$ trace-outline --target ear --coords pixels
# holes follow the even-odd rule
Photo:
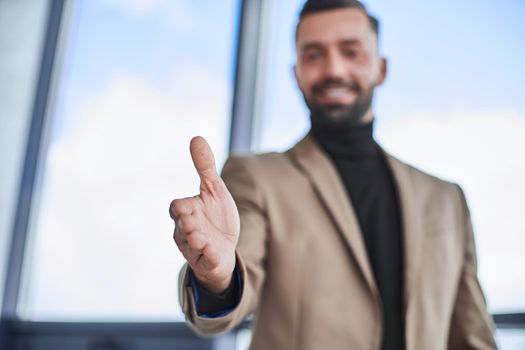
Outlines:
[[[299,76],[297,63],[293,65],[292,68],[295,79],[296,85],[299,89],[301,88],[300,81],[300,76]]]
[[[386,58],[382,57],[381,59],[380,57],[380,65],[379,70],[378,85],[384,84],[383,83],[386,79],[388,71],[388,62]]]
[[[295,79],[296,83],[298,84],[299,81],[298,72],[297,64],[294,64],[292,67],[293,72]]]

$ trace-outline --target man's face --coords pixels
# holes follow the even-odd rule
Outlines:
[[[359,9],[348,8],[331,10],[305,15],[298,29],[296,46],[297,52],[297,63],[295,67],[295,74],[298,85],[312,114],[332,124],[344,123],[359,124],[372,119],[371,104],[374,88],[385,80],[386,72],[386,61],[379,57],[377,38],[365,13]]]

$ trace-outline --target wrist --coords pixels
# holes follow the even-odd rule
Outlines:
[[[223,279],[215,280],[211,280],[207,278],[203,278],[199,276],[194,272],[193,272],[198,284],[205,289],[210,292],[214,294],[219,295],[223,293],[230,285],[232,281],[233,276],[233,272]]]

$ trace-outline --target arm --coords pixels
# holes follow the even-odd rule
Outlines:
[[[224,166],[222,176],[227,187],[234,199],[239,213],[241,231],[235,252],[237,265],[240,277],[241,288],[240,299],[237,305],[227,314],[212,318],[199,316],[196,306],[194,292],[192,288],[188,286],[189,281],[188,266],[184,266],[180,273],[179,290],[180,304],[190,326],[200,335],[207,336],[231,330],[240,323],[255,310],[258,301],[261,288],[265,278],[264,262],[266,254],[266,233],[267,227],[266,216],[264,212],[264,201],[259,187],[256,183],[253,170],[249,163],[250,159],[230,158]]]
[[[477,276],[477,267],[475,246],[470,215],[463,192],[458,186],[461,205],[461,215],[463,231],[465,234],[465,241],[463,269],[460,278],[450,328],[448,349],[454,350],[485,349],[497,349],[494,338],[494,326],[492,318],[487,311],[486,304]]]

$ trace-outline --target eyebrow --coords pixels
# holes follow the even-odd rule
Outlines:
[[[307,43],[303,45],[302,44],[301,51],[313,50],[322,49],[323,47],[324,46],[317,42],[309,42],[311,43]]]
[[[305,44],[301,47],[301,51],[314,50],[321,49],[325,48],[323,47],[325,46],[318,42],[310,42]],[[353,46],[361,46],[362,44],[360,40],[355,38],[350,38],[348,39],[344,39],[338,42],[338,45]]]
[[[356,45],[357,46],[361,46],[362,44],[360,40],[355,38],[350,38],[352,39],[346,39],[339,42],[339,44],[350,46]]]

